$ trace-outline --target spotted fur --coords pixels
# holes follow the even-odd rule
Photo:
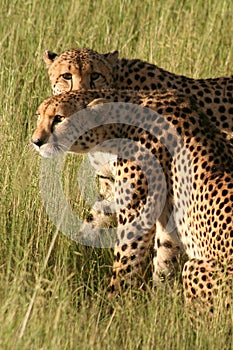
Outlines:
[[[84,48],[68,50],[59,55],[50,51],[45,51],[43,58],[46,64],[52,88],[54,94],[59,94],[66,91],[86,89],[98,89],[109,88],[141,90],[175,89],[195,99],[203,112],[208,116],[211,122],[227,133],[230,141],[233,128],[233,77],[223,77],[212,79],[193,79],[166,71],[159,67],[139,59],[134,59],[118,58],[118,52],[114,51],[105,54],[101,54],[93,50]],[[101,198],[94,205],[82,228],[84,232],[100,230],[99,228],[110,226],[116,223],[115,215],[105,215],[109,206],[113,200],[113,186],[116,172],[113,165],[116,160],[114,156],[104,155],[96,152],[89,155],[90,160],[95,170],[99,183],[99,190]],[[158,222],[157,227],[157,233],[160,237],[159,241],[160,243],[155,250],[155,275],[158,281],[165,275],[173,276],[176,258],[170,251],[178,253],[177,242],[172,242],[171,238]],[[161,242],[170,242],[165,245]],[[165,248],[171,246],[172,249]]]
[[[224,280],[231,282],[232,271],[233,233],[232,215],[233,211],[233,150],[231,145],[227,143],[225,134],[220,131],[199,108],[195,101],[191,100],[181,93],[172,91],[143,93],[139,92],[110,90],[108,91],[91,91],[66,93],[46,99],[38,109],[39,118],[37,127],[32,138],[33,143],[43,157],[47,154],[54,155],[58,152],[68,150],[64,146],[70,144],[69,150],[73,152],[89,152],[94,146],[107,139],[128,139],[134,142],[130,149],[130,163],[122,159],[118,160],[115,191],[117,203],[124,204],[118,212],[118,229],[114,252],[113,276],[111,282],[111,292],[116,293],[125,282],[130,283],[134,275],[142,275],[144,263],[154,239],[157,246],[162,245],[155,233],[156,221],[167,231],[171,216],[177,229],[178,237],[172,237],[182,246],[189,258],[183,269],[183,282],[187,302],[197,300],[211,306],[221,293]],[[128,123],[117,123],[97,126],[85,132],[74,142],[74,134],[70,132],[69,126],[72,121],[83,125],[87,122],[84,115],[74,112],[86,110],[93,111],[88,120],[91,124],[95,119],[105,120],[114,113],[115,121],[124,120]],[[110,103],[104,110],[105,102],[132,102],[134,107],[130,108],[125,104]],[[130,192],[124,191],[123,183],[127,181],[132,184]],[[64,121],[54,124],[57,115],[63,116]],[[147,166],[143,170],[138,166],[143,160]],[[135,127],[135,117],[140,120],[140,127]],[[106,147],[100,145],[99,151],[106,152]],[[164,198],[164,178],[167,191]],[[160,168],[166,177],[161,176]],[[163,206],[159,205],[166,198]],[[158,214],[157,209],[163,210]],[[145,174],[152,174],[149,178]],[[171,146],[174,152],[169,151]]]
[[[91,49],[80,48],[68,50],[59,55],[50,51],[45,51],[44,57],[54,94],[58,94],[67,91],[85,89],[98,89],[113,88],[122,89],[145,90],[175,89],[196,100],[200,108],[209,118],[209,120],[222,130],[224,130],[231,135],[233,131],[233,76],[204,79],[195,79],[169,72],[153,64],[137,59],[118,58],[118,52],[114,51],[105,54],[101,54]]]

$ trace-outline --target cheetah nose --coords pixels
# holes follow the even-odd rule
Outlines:
[[[39,138],[35,139],[32,138],[31,140],[33,144],[39,147],[41,147],[43,145],[43,141],[40,139]]]

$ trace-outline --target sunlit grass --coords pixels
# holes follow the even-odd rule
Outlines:
[[[36,122],[34,115],[38,104],[51,93],[47,75],[42,58],[43,50],[48,49],[59,52],[72,47],[89,47],[102,52],[118,49],[121,57],[136,57],[153,62],[170,71],[198,78],[213,77],[232,74],[233,49],[232,42],[233,2],[226,0],[221,1],[189,0],[184,1],[122,0],[118,1],[100,0],[94,2],[89,0],[69,1],[32,1],[2,0],[0,15],[0,83],[1,89],[0,100],[0,159],[1,163],[0,182],[0,348],[5,349],[185,349],[232,349],[232,315],[220,312],[213,321],[204,320],[201,325],[191,323],[183,309],[182,290],[180,283],[173,289],[164,285],[157,291],[152,291],[149,285],[146,292],[127,291],[117,300],[107,300],[106,292],[111,272],[112,252],[108,250],[95,249],[77,244],[58,232],[46,214],[40,194],[39,180],[40,168],[40,159],[30,145],[30,138]],[[68,156],[64,171],[64,191],[78,214],[83,215],[83,201],[78,194],[77,170],[82,158]]]

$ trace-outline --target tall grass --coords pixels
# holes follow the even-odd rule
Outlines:
[[[116,300],[106,300],[106,291],[110,275],[112,259],[111,251],[81,246],[59,233],[47,217],[39,192],[40,159],[30,145],[30,138],[35,125],[35,112],[38,104],[51,93],[41,53],[46,49],[60,52],[72,47],[90,47],[102,52],[118,49],[121,56],[138,57],[155,63],[164,68],[177,73],[201,78],[232,74],[233,48],[232,39],[233,3],[229,0],[179,0],[154,1],[120,0],[115,2],[107,0],[70,0],[32,1],[2,0],[0,15],[0,101],[0,165],[0,183],[0,349],[181,349],[232,349],[232,315],[220,312],[213,321],[203,319],[202,325],[192,324],[183,309],[181,287],[178,282],[175,288],[164,286],[153,292],[149,286],[147,292],[128,291]],[[69,156],[65,167],[66,191],[72,197],[74,193],[77,157]],[[80,200],[74,196],[73,202]]]

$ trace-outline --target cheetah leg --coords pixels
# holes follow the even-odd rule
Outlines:
[[[88,215],[85,219],[80,229],[80,233],[82,233],[83,237],[87,237],[89,241],[90,240],[93,240],[93,242],[95,241],[95,237],[98,237],[101,232],[101,229],[111,228],[117,226],[117,218],[115,213],[115,204],[114,202],[110,202],[107,200],[101,200],[103,201],[99,201],[95,202]]]
[[[125,239],[125,230],[120,228],[118,232],[118,241],[114,251],[114,257],[113,274],[110,285],[112,294],[119,291],[119,283],[122,285],[126,283],[132,285],[134,280],[133,277],[139,277],[144,278],[146,270],[146,263],[151,247],[155,246],[153,262],[154,266],[153,279],[155,285],[164,280],[164,278],[172,280],[178,269],[180,262],[180,257],[182,250],[181,244],[177,237],[176,239],[165,231],[164,231],[160,225],[157,230],[158,221],[151,230],[139,237],[135,237],[130,241],[126,243],[122,242],[122,238]],[[128,237],[132,234],[130,231]]]
[[[153,280],[156,286],[162,281],[167,280],[171,280],[175,277],[176,273],[179,269],[179,267],[182,263],[185,258],[181,244],[177,236],[176,230],[170,233],[168,233],[166,229],[164,229],[160,222],[156,222],[156,236],[154,244],[154,254],[153,263],[154,267]]]
[[[101,176],[97,174],[99,185],[99,190],[100,200],[96,201],[90,211],[88,215],[84,220],[84,222],[81,227],[80,231],[83,235],[83,237],[87,236],[90,240],[90,236],[93,236],[93,238],[98,235],[101,229],[116,227],[117,225],[117,219],[115,211],[114,192],[114,182],[112,179],[105,176]]]
[[[100,234],[102,229],[117,227],[118,223],[117,216],[115,212],[115,203],[114,199],[115,189],[115,183],[114,179],[117,179],[117,170],[121,170],[124,177],[135,184],[142,180],[141,187],[147,188],[147,184],[144,180],[146,179],[142,176],[142,171],[134,164],[129,161],[118,160],[116,164],[116,158],[112,156],[104,155],[97,152],[94,156],[89,154],[89,159],[94,169],[95,169],[99,184],[99,193],[102,200],[97,201],[92,208],[87,218],[85,219],[80,231],[88,240],[95,242],[95,238]],[[166,276],[170,278],[173,276],[178,265],[178,256],[180,251],[176,239],[173,243],[173,237],[167,234],[160,224],[157,223],[156,235],[159,236],[155,239],[154,256],[154,273],[153,278],[156,283]],[[144,248],[140,247],[141,242],[138,249],[132,255],[136,254],[137,258],[140,262],[135,262],[135,267],[138,263],[141,269],[148,254],[147,250],[143,259],[142,252]],[[115,254],[115,260],[119,259],[119,255],[121,252],[120,245],[124,246],[121,240],[121,234],[119,234],[119,245],[116,249]],[[113,274],[116,275],[118,270],[121,270],[120,262],[116,261]],[[134,171],[134,181],[130,177],[131,171],[127,178],[127,174],[124,170],[126,168]],[[141,199],[140,188],[138,188],[137,199],[133,204],[138,205],[137,201]],[[131,215],[133,213],[128,210],[125,214]],[[126,253],[130,255],[129,246]],[[132,242],[133,246],[137,245],[137,242]],[[122,180],[122,175],[120,175],[118,180]],[[145,241],[143,246],[146,246]]]
[[[199,313],[203,308],[213,313],[214,306],[220,303],[224,303],[222,306],[228,307],[231,303],[233,269],[233,265],[225,266],[214,260],[200,259],[194,258],[185,263],[182,275],[183,279],[183,283],[185,300],[186,305]]]
[[[117,294],[123,286],[132,285],[137,281],[142,279],[143,281],[146,273],[145,264],[151,248],[153,244],[155,232],[155,225],[145,234],[137,236],[131,238],[132,232],[128,232],[127,236],[129,239],[122,243],[125,234],[125,230],[120,228],[118,231],[118,238],[114,252],[114,258],[113,271],[111,280],[110,285],[110,294]]]
[[[112,278],[110,284],[110,294],[117,294],[123,286],[133,285],[139,277],[143,277],[145,264],[154,240],[155,230],[155,222],[151,220],[144,220],[143,211],[147,205],[147,180],[142,170],[137,165],[125,160],[119,159],[117,169],[115,192],[115,200],[118,211],[117,215],[118,221],[117,237],[114,252],[114,261]]]
[[[151,204],[147,190],[147,181],[145,176],[141,169],[128,161],[121,160],[118,165],[118,169],[116,179],[116,204],[125,204],[125,207],[120,209],[118,216],[118,224],[117,239],[114,254],[113,274],[110,285],[111,289],[111,293],[117,293],[123,284],[132,284],[135,280],[134,276],[145,276],[145,271],[146,261],[150,251],[155,241],[159,242],[160,239],[162,244],[159,248],[157,256],[154,261],[155,265],[155,271],[154,276],[158,276],[165,268],[168,275],[171,267],[174,271],[175,265],[170,265],[170,261],[174,261],[180,251],[177,241],[173,241],[173,236],[161,230],[158,240],[157,238],[155,213],[150,211]],[[124,184],[130,184],[131,188],[124,188]],[[158,202],[161,203],[158,195]],[[134,172],[129,172],[130,168]]]

